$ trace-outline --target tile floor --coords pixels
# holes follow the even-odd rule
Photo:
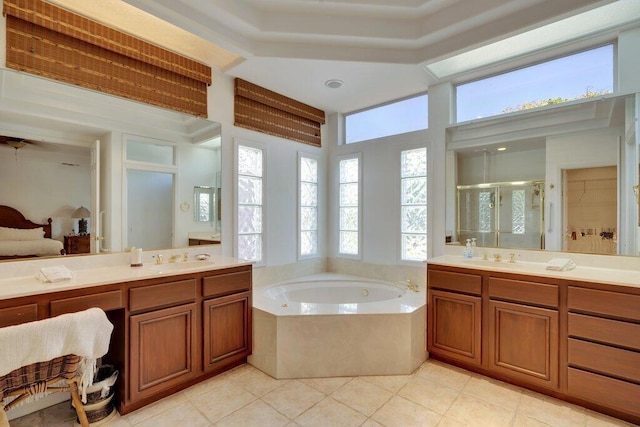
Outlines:
[[[276,380],[247,364],[234,369],[125,416],[118,416],[103,425],[111,427],[138,427],[261,426],[367,426],[488,426],[492,427],[509,426],[525,427],[548,426],[628,426],[632,425],[595,412],[444,364],[428,360],[411,375],[285,380]],[[12,421],[11,427],[70,426],[74,424],[75,412],[67,401]]]

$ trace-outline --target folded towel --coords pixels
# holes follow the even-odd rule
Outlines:
[[[96,360],[107,353],[113,327],[102,310],[98,308],[92,308],[81,312],[66,314],[51,318],[0,329],[0,376],[5,375],[20,367],[39,362],[45,362],[58,357],[70,354],[74,354],[83,358],[80,374],[82,378],[81,383],[82,399],[86,402],[86,387],[92,384]]]
[[[73,277],[73,273],[63,265],[59,265],[61,266],[45,267],[41,268],[39,272],[36,276],[40,281],[45,282],[49,282],[53,283],[66,280],[71,280]]]

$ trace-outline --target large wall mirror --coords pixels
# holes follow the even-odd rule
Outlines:
[[[195,221],[194,187],[211,187],[221,194],[221,127],[219,123],[142,104],[6,69],[0,69],[0,164],[0,205],[8,206],[23,214],[26,219],[39,224],[52,219],[51,238],[61,242],[87,240],[91,244],[70,253],[119,252],[134,246],[150,249],[187,246],[193,236],[216,236],[215,241],[202,243],[220,243],[221,218],[217,215],[214,221]],[[156,193],[163,195],[164,206],[156,208],[147,202],[159,200]],[[87,221],[87,234],[80,237],[80,221]],[[76,212],[86,215],[88,210],[89,218],[78,218]],[[215,199],[216,209],[220,210],[220,199]],[[24,141],[20,144],[6,143],[12,141]]]
[[[476,238],[479,246],[509,248],[542,249],[559,251],[600,254],[639,255],[640,244],[638,201],[633,189],[639,179],[638,94],[612,96],[470,122],[450,127],[447,131],[447,238],[454,244],[464,244],[467,239]]]

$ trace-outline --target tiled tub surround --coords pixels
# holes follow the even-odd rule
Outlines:
[[[301,278],[274,285],[254,288],[254,306],[253,310],[254,328],[253,355],[248,359],[251,364],[275,378],[307,378],[370,375],[393,375],[410,374],[426,360],[427,355],[425,350],[426,296],[424,288],[420,287],[418,293],[407,289],[407,284],[378,281],[364,278],[326,273]],[[313,292],[319,290],[329,296],[342,292],[341,286],[349,286],[358,298],[332,302],[315,302],[284,295],[279,293],[285,286],[292,290],[314,286]],[[385,288],[391,291],[391,300],[368,302],[367,297],[374,295],[375,288]],[[315,301],[327,301],[321,294]]]
[[[449,254],[428,260],[428,298],[429,303],[428,348],[432,357],[592,408],[636,423],[640,422],[640,332],[640,263],[637,258],[520,252],[515,263],[510,263],[508,254],[501,250],[503,261],[483,260],[480,256],[469,261],[458,255]],[[545,263],[554,256],[572,257],[578,266],[573,271],[547,271]],[[521,261],[529,253],[537,262]]]

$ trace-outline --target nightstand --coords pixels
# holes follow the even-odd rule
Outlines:
[[[67,254],[75,254],[90,253],[90,235],[74,235],[72,236],[64,236],[64,248]]]

